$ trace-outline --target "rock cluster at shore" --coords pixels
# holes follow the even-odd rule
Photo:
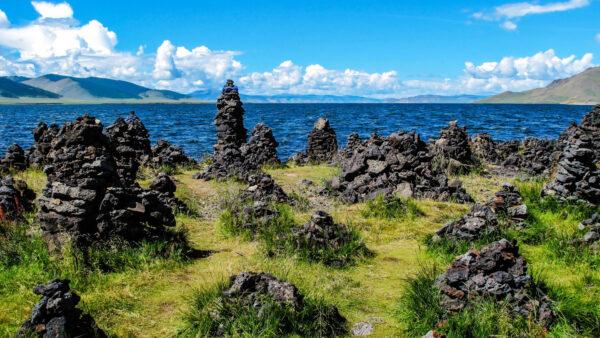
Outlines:
[[[565,142],[566,146],[561,155],[561,158],[556,168],[556,173],[552,181],[545,186],[542,191],[542,196],[551,196],[555,197],[561,201],[578,202],[583,202],[594,207],[600,204],[600,171],[594,162],[594,146],[589,137],[582,129],[576,128],[571,130],[570,134]]]
[[[35,198],[35,193],[27,188],[25,182],[20,183],[23,190],[23,194],[19,190],[11,176],[8,176],[0,180],[0,224],[24,223],[25,221],[23,214],[23,210],[31,210],[33,201]]]
[[[240,148],[242,156],[244,159],[243,167],[248,168],[253,168],[250,170],[257,170],[266,165],[276,165],[281,163],[277,155],[277,148],[280,144],[274,138],[272,130],[263,123],[258,123],[252,130],[248,143],[243,144]]]
[[[346,203],[354,203],[375,198],[378,194],[387,195],[395,193],[408,197],[416,197],[431,198],[439,200],[453,200],[459,202],[471,202],[472,199],[461,186],[460,182],[449,182],[445,175],[435,171],[432,167],[432,156],[428,151],[426,143],[421,140],[418,134],[401,131],[388,137],[384,137],[374,134],[367,140],[356,147],[351,157],[341,161],[341,177],[328,181],[327,188],[335,195],[339,195]]]
[[[552,167],[553,159],[553,155],[556,149],[556,141],[529,138],[520,143],[520,147],[517,152],[511,153],[502,164],[503,167],[519,170],[523,170],[531,175],[538,176],[542,175],[547,176],[549,175]]]
[[[4,158],[0,158],[0,172],[8,172],[12,169],[13,170],[21,171],[25,170],[28,166],[28,161],[25,155],[24,151],[18,144],[14,143],[7,150],[6,156]]]
[[[288,161],[301,165],[305,165],[311,163],[326,163],[333,160],[338,150],[337,136],[334,130],[330,127],[329,120],[324,118],[319,118],[315,123],[311,131],[308,136],[308,140],[307,149],[300,152],[292,156]]]
[[[431,151],[435,156],[436,165],[441,169],[448,170],[452,173],[469,173],[474,163],[474,158],[471,151],[470,141],[470,137],[466,130],[466,127],[458,127],[458,121],[451,121],[448,126],[442,129],[439,133],[439,138],[429,140]]]
[[[39,209],[35,221],[42,226],[45,238],[51,246],[60,246],[63,240],[63,234],[70,234],[76,240],[95,240],[104,238],[119,237],[132,241],[139,241],[164,230],[163,226],[174,226],[174,218],[169,207],[161,203],[158,197],[159,193],[152,190],[145,190],[134,185],[130,186],[124,185],[118,174],[112,146],[102,131],[103,127],[99,121],[92,117],[86,115],[78,118],[74,123],[66,123],[53,140],[51,149],[47,157],[47,164],[44,170],[48,177],[47,185],[38,201]]]
[[[124,185],[130,185],[135,182],[137,173],[139,168],[143,162],[147,162],[152,155],[152,151],[148,132],[141,120],[133,113],[127,119],[119,118],[105,129],[104,133],[108,139],[108,142],[114,147],[113,152],[117,168],[117,173],[122,180]]]
[[[174,168],[178,166],[192,165],[197,162],[192,158],[187,156],[181,147],[170,144],[167,140],[158,140],[155,145],[151,147],[152,153],[152,157],[144,164],[154,168],[167,167]]]
[[[496,143],[488,133],[482,133],[478,134],[471,139],[471,145],[474,155],[479,158],[493,164],[499,164],[503,158],[499,152],[498,147]]]
[[[446,311],[455,312],[463,310],[474,296],[491,297],[499,301],[506,301],[512,311],[525,317],[533,315],[546,327],[550,325],[555,316],[551,308],[549,299],[533,286],[531,278],[527,273],[527,266],[525,258],[519,254],[517,244],[503,239],[483,247],[480,251],[473,249],[458,257],[451,264],[447,271],[436,278],[436,286],[441,292],[440,304]]]
[[[578,129],[589,137],[594,149],[600,149],[600,105],[596,105],[593,110],[585,114],[580,124],[573,123],[559,136],[558,143],[565,147],[567,146],[569,137],[573,133],[575,129]],[[595,151],[593,160],[595,164],[600,162],[600,151]]]
[[[453,238],[461,240],[474,240],[495,233],[498,229],[498,222],[495,212],[489,207],[484,205],[476,204],[471,208],[470,212],[462,216],[457,220],[449,222],[437,231],[436,236],[443,237]]]
[[[59,126],[56,124],[51,124],[49,128],[45,123],[41,122],[33,131],[34,141],[34,145],[27,150],[27,155],[29,164],[36,167],[41,168],[46,164],[46,160],[47,156],[51,149],[51,145],[52,141],[59,131]]]
[[[94,320],[90,315],[84,314],[81,310],[76,307],[80,301],[80,296],[73,292],[70,292],[70,281],[65,279],[55,279],[50,281],[47,285],[42,285],[36,286],[33,290],[35,294],[42,296],[41,300],[34,307],[30,318],[25,321],[17,333],[15,337],[42,337],[46,338],[65,337],[106,337],[105,333],[98,328]]]

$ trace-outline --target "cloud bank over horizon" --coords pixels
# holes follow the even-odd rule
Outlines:
[[[91,76],[111,78],[133,82],[145,86],[187,93],[202,89],[219,88],[227,78],[235,79],[247,94],[312,94],[355,95],[375,97],[402,97],[425,94],[455,95],[462,94],[491,94],[503,91],[521,91],[544,86],[554,79],[572,76],[594,65],[592,52],[578,58],[574,55],[560,58],[552,48],[529,56],[508,56],[479,64],[469,61],[464,63],[462,76],[438,80],[403,80],[395,70],[371,73],[352,69],[329,69],[319,64],[297,65],[291,60],[286,60],[268,72],[251,72],[236,58],[242,52],[212,50],[205,46],[190,47],[174,45],[171,41],[165,40],[157,47],[142,45],[134,52],[117,50],[118,39],[116,33],[95,19],[81,25],[75,18],[73,10],[67,2],[53,3],[42,1],[31,1],[33,9],[39,14],[39,18],[23,26],[14,26],[0,7],[0,50],[10,51],[5,56],[0,55],[0,76],[15,75],[33,77],[52,73],[70,76],[85,77]],[[587,0],[572,1],[549,4],[544,6],[522,3],[496,7],[493,15],[480,13],[483,20],[486,14],[492,20],[505,20],[506,29],[516,25],[513,21],[525,15],[556,11],[585,5]]]

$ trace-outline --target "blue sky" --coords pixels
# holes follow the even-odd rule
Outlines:
[[[487,94],[510,90],[522,90],[539,87],[556,78],[570,76],[596,64],[600,43],[600,27],[597,23],[600,2],[585,0],[529,1],[294,1],[106,1],[98,2],[73,0],[68,2],[12,1],[0,4],[0,75],[18,75],[35,76],[50,72],[78,76],[102,76],[122,79],[149,86],[186,92],[218,86],[226,77],[233,77],[248,93],[263,94],[290,93],[347,94],[380,97],[400,97],[421,94]]]

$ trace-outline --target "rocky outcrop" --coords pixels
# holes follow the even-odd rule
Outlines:
[[[473,206],[468,214],[462,216],[457,220],[449,222],[436,232],[437,237],[443,237],[452,238],[460,240],[475,240],[494,233],[498,231],[498,223],[496,215],[490,207],[483,205],[477,204]]]
[[[545,186],[542,191],[542,196],[553,196],[561,201],[578,202],[582,202],[594,207],[600,205],[600,171],[594,162],[594,146],[591,140],[585,131],[579,128],[573,129],[566,142],[566,146],[561,155],[561,158],[555,170],[556,173],[552,181]]]
[[[277,147],[279,146],[278,142],[274,138],[272,130],[263,123],[259,123],[251,130],[251,136],[248,143],[243,144],[240,148],[244,161],[243,167],[260,169],[263,165],[276,165],[281,163],[277,155]]]
[[[4,158],[0,158],[0,172],[8,172],[11,170],[24,171],[28,166],[28,162],[24,151],[18,144],[14,143],[7,150],[7,152]]]
[[[125,185],[130,185],[135,182],[138,169],[143,162],[147,162],[152,155],[152,150],[148,132],[141,120],[133,113],[126,119],[120,118],[106,128],[104,133],[113,148],[113,152],[117,168],[117,173]]]
[[[488,133],[482,133],[478,134],[471,139],[471,146],[473,154],[480,159],[481,159],[493,164],[499,164],[502,160],[502,156],[499,154],[496,143]]]
[[[192,158],[187,156],[181,147],[172,145],[166,140],[160,140],[151,148],[152,152],[152,156],[147,163],[144,164],[154,168],[167,167],[174,168],[178,166],[192,165],[197,162]]]
[[[543,295],[541,290],[536,289],[527,273],[527,266],[525,258],[519,255],[517,243],[503,239],[483,247],[480,251],[473,249],[455,259],[445,273],[437,277],[435,285],[441,291],[440,304],[447,312],[457,312],[464,309],[474,296],[490,297],[497,300],[506,302],[513,313],[528,317],[533,314],[545,327],[549,326],[555,317],[549,299]]]
[[[39,285],[33,289],[35,294],[42,296],[41,300],[34,307],[30,318],[25,321],[17,333],[15,337],[42,337],[46,338],[63,337],[106,337],[105,333],[98,328],[94,320],[90,315],[84,314],[81,310],[76,307],[80,301],[80,296],[73,292],[69,292],[69,288],[70,281],[65,279],[55,279],[50,281],[48,285]]]
[[[511,225],[522,226],[527,218],[528,214],[527,207],[523,202],[523,198],[518,189],[518,188],[513,185],[508,183],[504,183],[501,190],[495,193],[495,197],[485,205],[490,206],[498,216],[506,218],[510,221]]]
[[[459,182],[449,182],[446,176],[432,169],[432,155],[428,152],[427,145],[420,138],[418,134],[401,131],[385,138],[375,134],[369,139],[357,146],[351,157],[343,160],[341,164],[341,177],[329,181],[325,190],[341,197],[344,202],[351,203],[372,199],[381,194],[386,195],[397,193],[404,196],[430,198],[441,200],[453,200],[459,202],[469,202],[473,200],[461,186]]]
[[[303,165],[310,163],[320,163],[332,161],[338,150],[337,136],[334,130],[330,127],[329,120],[324,118],[319,118],[315,123],[311,131],[308,136],[308,142],[307,149],[294,155],[288,159],[288,162],[295,162],[296,164]]]
[[[468,173],[471,167],[474,163],[474,159],[471,151],[470,142],[470,137],[465,127],[460,128],[457,121],[451,121],[448,126],[442,129],[439,133],[439,138],[430,140],[431,151],[435,155],[439,168],[445,170],[450,169],[452,173]]]
[[[57,124],[53,124],[48,127],[45,123],[41,123],[33,130],[34,142],[34,146],[28,148],[27,153],[28,161],[31,166],[35,166],[39,168],[43,168],[46,163],[46,158],[51,149],[51,143],[54,138],[59,132],[59,127]]]
[[[558,143],[562,146],[561,151],[566,146],[571,135],[574,131],[574,129],[579,129],[587,135],[593,145],[594,155],[593,160],[595,164],[600,162],[600,141],[600,105],[596,105],[593,110],[585,114],[580,124],[572,123],[570,127],[563,132],[558,139]]]

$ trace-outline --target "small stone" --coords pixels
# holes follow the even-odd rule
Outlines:
[[[364,322],[360,322],[356,324],[355,325],[349,333],[353,336],[366,336],[371,335],[375,328],[372,324]]]

